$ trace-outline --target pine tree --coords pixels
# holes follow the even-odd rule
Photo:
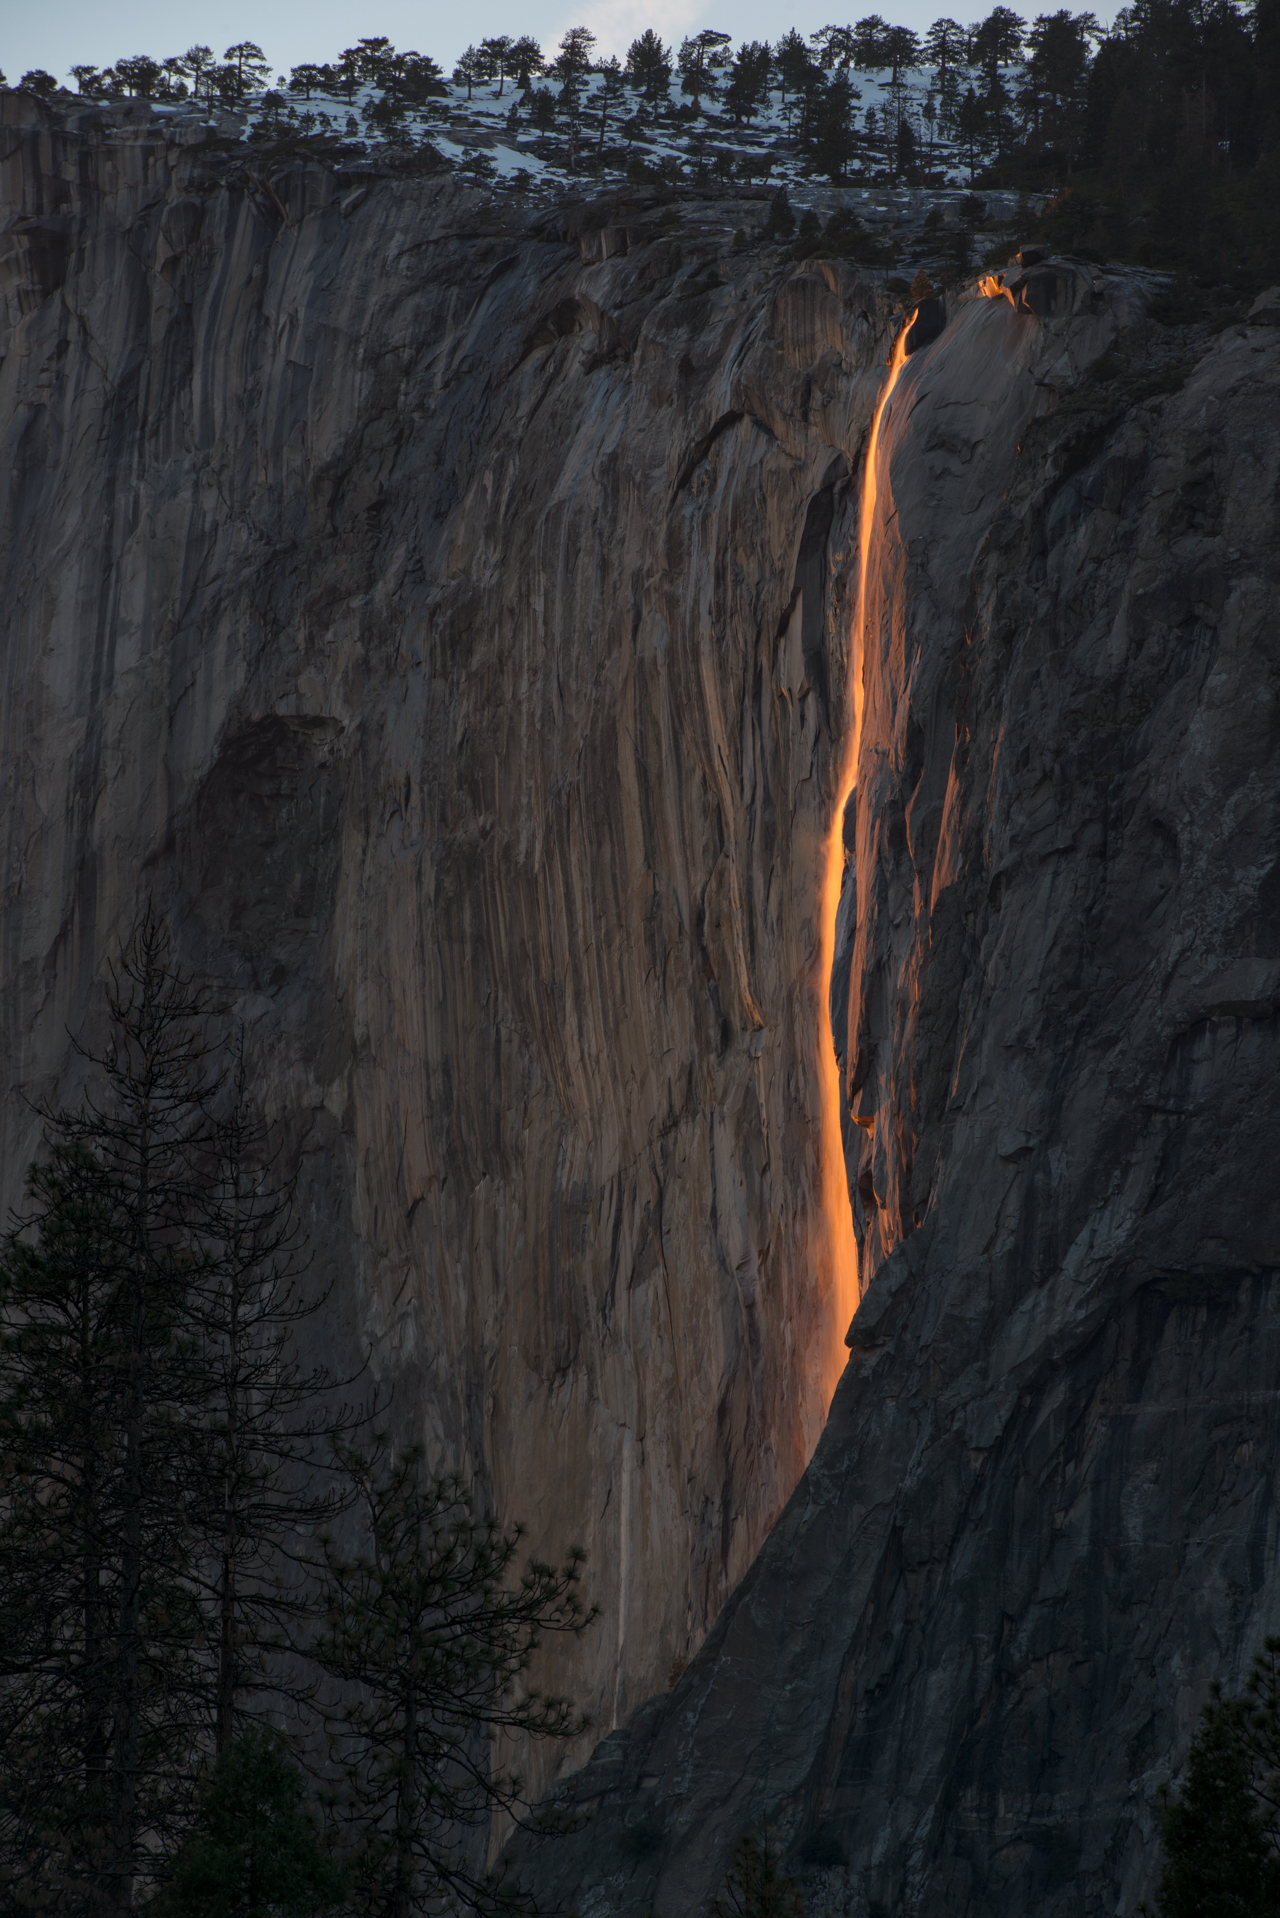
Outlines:
[[[510,36],[495,36],[482,41],[480,51],[488,64],[488,79],[498,78],[497,98],[502,98],[506,79],[510,71],[510,62],[514,42]]]
[[[255,1727],[240,1735],[221,1756],[202,1786],[193,1822],[171,1862],[168,1885],[151,1908],[158,1918],[318,1918],[343,1898],[344,1877],[323,1844],[307,1802],[307,1783],[301,1768],[280,1732]]]
[[[246,40],[234,44],[225,50],[224,61],[235,67],[240,97],[262,89],[270,75],[270,65],[259,44]]]
[[[539,43],[531,36],[525,35],[513,40],[509,56],[509,70],[513,75],[517,86],[522,93],[528,91],[534,77],[543,71],[544,63]]]
[[[888,23],[880,16],[874,14],[862,17],[855,25],[855,54],[854,63],[860,70],[876,70],[889,64],[885,48],[886,37],[891,31]]]
[[[198,43],[189,48],[181,58],[182,70],[191,76],[193,97],[200,98],[203,89],[206,98],[209,98],[208,77],[215,64],[212,48]]]
[[[206,1177],[193,1197],[189,1218],[201,1248],[200,1268],[187,1307],[200,1332],[204,1419],[202,1472],[192,1514],[201,1541],[196,1573],[215,1623],[214,1720],[216,1748],[224,1752],[263,1696],[288,1690],[279,1658],[309,1606],[309,1563],[299,1555],[298,1541],[333,1521],[345,1498],[333,1472],[323,1470],[332,1438],[350,1430],[361,1415],[335,1403],[338,1388],[324,1366],[301,1366],[295,1355],[297,1330],[324,1305],[325,1295],[306,1294],[307,1267],[291,1181],[280,1178],[267,1128],[249,1103],[242,1047],[238,1046],[228,1077],[227,1110],[214,1116]]]
[[[0,1854],[22,1883],[43,1872],[65,1909],[130,1910],[147,1847],[179,1818],[194,1764],[193,1729],[200,1719],[202,1616],[189,1569],[195,1545],[191,1506],[204,1464],[198,1433],[205,1381],[188,1308],[200,1258],[184,1228],[213,1134],[206,1105],[216,1086],[199,998],[167,965],[167,939],[157,918],[147,913],[111,981],[109,1044],[85,1060],[98,1077],[78,1109],[47,1112],[48,1158],[30,1174],[28,1212],[0,1257],[0,1426],[13,1489],[0,1528],[5,1734],[0,1740]]]
[[[298,1533],[332,1518],[341,1505],[334,1478],[314,1475],[319,1436],[350,1429],[322,1369],[299,1367],[292,1350],[299,1323],[311,1313],[290,1186],[277,1178],[266,1132],[247,1101],[242,1059],[227,1060],[206,993],[174,962],[164,924],[148,909],[110,980],[106,1045],[81,1054],[91,1078],[79,1107],[46,1112],[47,1154],[29,1173],[27,1212],[0,1252],[0,1449],[7,1491],[0,1513],[0,1861],[22,1900],[30,1888],[54,1911],[128,1912],[160,1851],[185,1819],[204,1751],[227,1748],[267,1692],[294,1692],[277,1655],[296,1630],[308,1598]]]
[[[560,1569],[531,1559],[516,1585],[508,1583],[521,1533],[479,1516],[460,1480],[429,1478],[417,1450],[395,1459],[382,1443],[369,1455],[344,1445],[338,1449],[361,1495],[366,1539],[364,1550],[349,1558],[333,1539],[325,1541],[324,1629],[310,1655],[338,1689],[329,1711],[334,1749],[343,1774],[334,1812],[352,1840],[353,1902],[371,1918],[399,1918],[444,1904],[488,1914],[524,1908],[524,1900],[471,1857],[465,1834],[485,1829],[494,1811],[528,1815],[522,1780],[492,1764],[491,1741],[500,1733],[559,1739],[576,1737],[587,1722],[563,1699],[528,1689],[524,1676],[544,1634],[582,1632],[591,1620],[578,1595],[582,1558],[576,1551]]]
[[[454,85],[466,85],[468,102],[472,99],[474,85],[483,79],[483,58],[478,48],[474,46],[468,46],[457,61],[452,77]]]
[[[766,98],[773,55],[767,43],[758,42],[743,43],[731,64],[729,83],[725,95],[725,105],[737,125],[750,118]]]
[[[921,49],[924,58],[934,65],[937,75],[937,87],[940,94],[946,97],[951,71],[962,59],[966,41],[965,31],[959,23],[949,17],[943,17],[934,21],[923,38]]]
[[[639,91],[647,104],[656,108],[667,100],[673,67],[670,51],[652,29],[648,29],[630,44],[627,55],[626,72],[631,85]]]
[[[707,29],[687,38],[681,44],[678,63],[682,79],[682,91],[691,96],[694,115],[700,113],[703,95],[714,97],[718,89],[716,75],[723,62],[723,49],[731,42],[731,34]]]
[[[1262,1824],[1253,1799],[1249,1764],[1241,1736],[1243,1714],[1239,1705],[1217,1697],[1206,1707],[1189,1755],[1185,1780],[1179,1797],[1166,1807],[1160,1825],[1167,1859],[1157,1894],[1160,1918],[1258,1918],[1272,1907],[1266,1900],[1268,1856]]]
[[[111,71],[125,93],[130,97],[154,97],[162,70],[158,62],[145,54],[119,59]]]
[[[1160,1825],[1166,1858],[1158,1890],[1159,1918],[1274,1918],[1280,1911],[1280,1639],[1270,1638],[1253,1663],[1243,1697],[1228,1700],[1217,1686],[1203,1711],[1190,1749],[1181,1793],[1167,1801]]]
[[[797,1880],[782,1871],[778,1855],[769,1842],[767,1831],[745,1834],[736,1845],[731,1866],[720,1892],[712,1904],[713,1918],[800,1918],[803,1910]]]
[[[891,67],[891,85],[898,85],[902,72],[913,70],[920,65],[921,50],[918,38],[911,30],[900,27],[893,27],[884,35],[882,44],[886,63]]]
[[[973,183],[978,149],[985,140],[988,129],[988,119],[985,107],[971,85],[958,104],[954,118],[954,130],[959,141],[967,152],[970,184]]]
[[[292,68],[289,78],[289,91],[294,94],[301,94],[308,103],[314,91],[319,91],[323,84],[323,69],[314,63],[304,63]]]
[[[601,88],[599,98],[601,110],[600,126],[597,145],[597,159],[603,156],[608,117],[611,106],[621,97],[624,89],[624,76],[622,66],[615,56],[611,56],[600,64]]]
[[[855,37],[852,29],[846,26],[828,25],[814,32],[810,37],[810,44],[817,63],[826,71],[847,71],[854,58],[855,50]]]
[[[836,185],[843,183],[856,150],[856,141],[852,121],[853,104],[858,96],[846,77],[839,75],[815,93],[813,103],[806,120],[803,142],[816,167]]]
[[[803,90],[806,75],[811,71],[813,64],[807,44],[797,30],[792,29],[779,40],[774,51],[774,64],[778,77],[784,105],[788,92],[798,93]]]
[[[560,105],[573,125],[577,121],[581,95],[588,77],[593,69],[594,34],[586,27],[572,27],[563,35],[556,58],[551,64],[550,70],[561,82]]]

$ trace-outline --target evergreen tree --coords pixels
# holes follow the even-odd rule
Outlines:
[[[1228,1702],[1217,1695],[1206,1708],[1189,1754],[1186,1776],[1180,1796],[1166,1807],[1160,1826],[1167,1858],[1157,1895],[1160,1918],[1263,1918],[1264,1913],[1280,1910],[1273,1859],[1269,1860],[1265,1835],[1252,1790],[1251,1769],[1242,1737],[1244,1712],[1238,1702]]]
[[[856,93],[846,77],[838,75],[815,96],[811,118],[806,128],[804,144],[815,166],[836,185],[843,183],[857,146],[852,117]]]
[[[601,112],[597,149],[597,158],[603,155],[608,116],[611,106],[621,98],[624,88],[624,75],[622,67],[616,56],[611,56],[600,65],[601,88],[599,97]]]
[[[626,70],[629,82],[642,96],[646,103],[655,108],[666,102],[673,68],[670,51],[652,29],[648,29],[630,44],[627,57]]]
[[[201,1257],[185,1227],[212,1137],[207,1102],[216,1085],[200,999],[167,964],[167,939],[149,913],[126,951],[109,990],[110,1037],[102,1053],[83,1055],[96,1076],[79,1109],[48,1112],[49,1157],[30,1174],[28,1212],[0,1257],[0,1425],[12,1489],[0,1528],[4,1736],[0,1738],[0,1855],[21,1884],[43,1875],[64,1909],[130,1910],[151,1843],[181,1816],[202,1714],[201,1611],[189,1569],[196,1543],[191,1511],[204,1466],[198,1429],[205,1384],[189,1304]]]
[[[158,1918],[318,1918],[343,1898],[343,1876],[324,1847],[308,1807],[306,1778],[281,1733],[254,1727],[239,1736],[220,1757],[201,1789],[196,1815],[172,1861],[167,1886],[151,1908]]]
[[[261,47],[252,41],[245,40],[228,47],[224,53],[224,61],[234,67],[238,84],[238,97],[244,97],[249,93],[259,91],[264,87],[270,75],[270,66]]]
[[[899,123],[895,139],[895,174],[912,186],[917,183],[918,163],[918,144],[911,121],[905,115]]]
[[[1033,143],[1060,144],[1066,152],[1069,171],[1082,127],[1090,58],[1090,37],[1101,34],[1096,17],[1091,12],[1074,16],[1062,8],[1052,15],[1040,15],[1026,34],[1027,58],[1019,103]]]
[[[189,48],[181,58],[182,69],[190,76],[193,95],[198,99],[202,92],[208,97],[208,76],[215,64],[213,52],[209,46],[197,44]]]
[[[856,56],[856,39],[853,30],[847,26],[828,25],[818,30],[811,36],[810,43],[817,58],[817,62],[826,71],[833,70],[846,72]]]
[[[983,103],[971,85],[957,106],[954,122],[956,136],[967,152],[970,184],[973,183],[978,149],[985,139],[988,126],[987,114]]]
[[[324,73],[322,67],[313,63],[304,63],[291,69],[289,80],[289,92],[296,94],[301,94],[309,103],[313,91],[320,91],[324,84]]]
[[[209,73],[210,97],[216,97],[224,107],[235,109],[245,97],[246,88],[238,66],[233,60],[215,65]]]
[[[259,1697],[286,1689],[278,1654],[296,1638],[296,1624],[307,1612],[309,1564],[299,1555],[298,1541],[334,1519],[343,1499],[333,1475],[320,1470],[319,1443],[350,1429],[359,1416],[334,1403],[335,1384],[324,1366],[303,1367],[295,1357],[297,1329],[323,1306],[325,1297],[309,1296],[292,1182],[279,1177],[267,1129],[248,1101],[242,1049],[238,1048],[229,1076],[227,1109],[213,1117],[205,1178],[193,1195],[187,1220],[200,1245],[200,1265],[186,1308],[199,1330],[204,1407],[203,1462],[191,1517],[202,1543],[195,1569],[215,1626],[213,1713],[216,1749],[225,1752]]]
[[[478,48],[474,46],[468,46],[458,60],[452,75],[453,84],[466,86],[468,102],[472,99],[474,85],[484,79],[484,60]]]
[[[539,43],[531,36],[525,35],[513,40],[509,57],[509,70],[514,76],[516,85],[523,92],[527,92],[534,77],[543,71],[544,63]]]
[[[939,94],[945,98],[954,67],[962,60],[966,44],[965,31],[959,23],[947,16],[934,21],[923,38],[921,49],[924,58],[932,64],[936,71],[936,85]]]
[[[161,77],[162,70],[158,62],[146,55],[139,55],[118,60],[111,71],[123,91],[130,97],[154,97],[157,85]]]
[[[877,70],[889,64],[885,49],[886,38],[891,30],[887,21],[877,15],[872,14],[864,17],[857,22],[854,30],[855,40],[855,53],[854,64],[861,70]]]
[[[0,1252],[0,1449],[7,1495],[0,1511],[0,1861],[21,1905],[31,1890],[53,1911],[128,1912],[161,1850],[187,1815],[203,1750],[227,1747],[264,1692],[293,1692],[276,1656],[297,1633],[308,1599],[298,1537],[340,1509],[333,1476],[315,1478],[316,1440],[352,1423],[332,1402],[327,1374],[293,1361],[294,1334],[318,1303],[304,1297],[291,1187],[276,1177],[265,1130],[247,1105],[242,1061],[227,1071],[205,993],[174,963],[164,925],[148,910],[111,978],[106,1046],[82,1054],[91,1078],[80,1106],[46,1113],[48,1153],[29,1173],[27,1212]]]
[[[1015,61],[1021,50],[1025,29],[1023,20],[1006,6],[999,6],[971,31],[969,51],[971,62],[982,70],[989,90],[996,84],[1000,67]]]
[[[712,1905],[712,1918],[802,1918],[803,1908],[797,1881],[782,1871],[778,1854],[770,1844],[766,1832],[745,1834],[736,1845],[731,1866],[723,1885]]]
[[[561,81],[560,103],[572,125],[577,122],[582,94],[593,67],[594,33],[582,26],[571,28],[563,35],[558,52],[549,70]]]
[[[723,63],[723,49],[731,42],[731,35],[713,30],[703,30],[682,42],[678,60],[683,92],[691,96],[695,116],[701,111],[701,101],[704,95],[714,96],[718,90],[716,74]]]
[[[767,239],[787,240],[794,234],[796,225],[794,214],[791,208],[785,187],[780,187],[774,195],[770,204],[770,210],[765,229],[765,235]]]
[[[774,51],[774,63],[778,76],[784,104],[788,93],[800,93],[803,89],[806,77],[814,67],[806,41],[795,29],[791,29],[778,43]]]
[[[496,97],[502,98],[506,79],[510,71],[510,63],[514,42],[510,36],[495,36],[482,41],[480,51],[488,65],[488,79],[498,79]]]
[[[335,88],[345,99],[349,105],[354,102],[355,94],[363,78],[364,57],[359,46],[345,49],[333,69]]]
[[[487,1913],[522,1908],[523,1900],[478,1862],[465,1841],[468,1830],[485,1830],[493,1811],[528,1816],[522,1780],[494,1765],[490,1742],[500,1733],[559,1739],[576,1736],[586,1723],[563,1698],[542,1695],[525,1684],[530,1661],[545,1633],[579,1634],[592,1619],[577,1596],[582,1555],[574,1552],[561,1569],[530,1560],[516,1585],[508,1584],[521,1534],[478,1516],[461,1481],[427,1477],[418,1451],[395,1458],[383,1444],[369,1456],[343,1445],[339,1451],[359,1491],[365,1519],[365,1549],[348,1558],[334,1539],[324,1541],[327,1575],[321,1603],[325,1626],[311,1656],[339,1689],[331,1706],[333,1746],[343,1774],[334,1813],[350,1837],[353,1901],[367,1918],[400,1918],[443,1906]]]
[[[1215,1686],[1192,1741],[1179,1796],[1167,1801],[1160,1825],[1166,1858],[1158,1890],[1159,1918],[1273,1918],[1280,1913],[1280,1639],[1268,1638],[1263,1652],[1254,1659],[1244,1695],[1230,1700]]]
[[[164,77],[159,84],[157,98],[169,100],[179,100],[187,98],[188,90],[184,80],[185,62],[180,56],[168,57],[161,63]]]
[[[767,96],[772,57],[768,43],[757,42],[743,43],[732,62],[729,81],[725,95],[725,106],[737,124],[750,120]]]

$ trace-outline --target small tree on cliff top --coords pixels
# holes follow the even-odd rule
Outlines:
[[[626,72],[630,83],[650,106],[657,107],[668,98],[672,67],[671,53],[652,29],[648,29],[630,44],[627,55]]]

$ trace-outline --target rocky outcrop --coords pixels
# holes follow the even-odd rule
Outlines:
[[[2,144],[3,726],[3,1199],[13,1203],[37,1139],[26,1098],[68,1090],[103,964],[148,893],[245,1024],[252,1075],[299,1168],[318,1279],[332,1281],[329,1340],[340,1370],[367,1351],[406,1431],[482,1479],[545,1555],[581,1542],[602,1618],[572,1667],[552,1672],[609,1725],[667,1681],[750,1562],[811,1454],[838,1368],[851,1303],[836,1296],[819,1209],[815,889],[846,670],[835,568],[888,309],[854,271],[764,263],[731,236],[764,205],[661,199],[524,217],[437,176],[337,173],[299,154],[255,152],[189,125],[96,109],[70,122],[9,94]]]
[[[813,1912],[1133,1914],[1154,1889],[1158,1787],[1179,1761],[1211,1679],[1236,1684],[1279,1614],[1275,1381],[1280,1360],[1277,1055],[1280,1038],[1280,823],[1275,626],[1280,549],[1280,342],[1270,325],[1238,327],[1188,350],[1144,321],[1137,279],[1059,264],[1040,304],[995,298],[965,306],[906,368],[885,420],[864,681],[866,702],[846,903],[851,1160],[871,1283],[851,1329],[851,1359],[814,1460],[778,1526],[680,1685],[603,1744],[570,1793],[594,1818],[579,1836],[534,1853],[535,1882],[589,1913],[693,1913],[720,1881],[738,1834],[761,1821],[805,1880]]]

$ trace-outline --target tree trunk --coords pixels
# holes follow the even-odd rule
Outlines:
[[[141,1581],[142,1577],[142,1432],[145,1398],[143,1360],[146,1280],[136,1274],[129,1370],[130,1375],[125,1448],[123,1538],[117,1666],[115,1682],[115,1730],[113,1760],[112,1865],[112,1907],[118,1914],[131,1911],[133,1899],[133,1854],[136,1826],[137,1772],[139,1753],[138,1698]]]

